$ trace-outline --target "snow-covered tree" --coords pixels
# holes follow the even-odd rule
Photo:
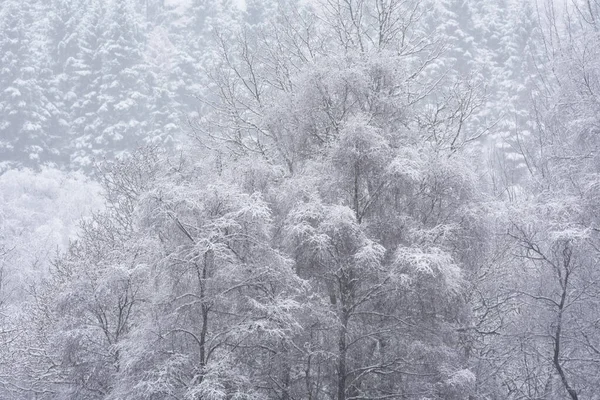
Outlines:
[[[16,164],[35,165],[47,159],[47,150],[52,147],[45,133],[49,116],[40,79],[40,64],[36,54],[39,47],[33,32],[30,28],[36,20],[35,10],[29,2],[25,2],[9,0],[3,4],[0,14],[0,66],[0,112],[2,116],[0,123],[0,158],[5,170],[7,164]]]
[[[196,398],[215,398],[230,396],[241,398],[262,398],[270,384],[263,371],[277,360],[281,345],[298,327],[292,313],[300,307],[294,298],[304,283],[294,275],[291,261],[271,247],[270,210],[258,193],[246,194],[235,187],[217,181],[201,189],[201,182],[208,177],[193,171],[178,170],[168,181],[161,182],[144,196],[140,206],[140,223],[146,226],[145,232],[154,237],[164,256],[155,269],[152,284],[156,292],[143,324],[136,331],[136,335],[126,348],[130,360],[119,396],[138,398],[169,395]]]
[[[454,330],[466,322],[460,295],[463,289],[463,264],[469,255],[467,249],[456,246],[468,220],[475,226],[480,222],[468,208],[474,196],[474,179],[467,164],[468,144],[479,138],[465,127],[479,103],[475,89],[458,84],[439,109],[440,123],[425,125],[419,117],[431,109],[432,93],[443,90],[440,83],[446,75],[431,68],[443,52],[436,39],[420,33],[418,21],[427,9],[422,3],[391,2],[327,2],[317,5],[280,4],[265,22],[244,27],[233,36],[238,40],[220,40],[221,63],[211,75],[220,97],[211,116],[197,122],[197,138],[203,143],[222,143],[225,152],[262,158],[274,168],[286,170],[272,199],[280,213],[280,229],[289,235],[283,245],[296,259],[298,274],[313,285],[316,316],[307,320],[311,332],[297,337],[297,353],[305,367],[289,370],[295,396],[312,398],[401,397],[417,392],[432,397],[460,396],[472,389],[474,381]],[[307,371],[300,381],[299,369]]]

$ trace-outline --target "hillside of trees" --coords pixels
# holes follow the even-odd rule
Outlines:
[[[600,0],[79,0],[1,0],[0,13],[0,398],[20,400],[302,400],[600,400]]]

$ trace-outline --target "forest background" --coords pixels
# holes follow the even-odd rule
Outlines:
[[[599,0],[247,0],[243,3],[226,0],[0,0],[0,399],[600,399],[600,152],[600,4]]]

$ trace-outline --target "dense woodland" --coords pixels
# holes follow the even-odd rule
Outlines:
[[[600,399],[600,0],[589,0],[221,0],[0,0],[0,399],[354,400],[381,399],[529,400]]]

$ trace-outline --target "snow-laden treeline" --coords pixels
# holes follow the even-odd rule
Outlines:
[[[58,0],[50,2],[4,0],[0,12],[0,163],[7,172],[0,176],[0,397],[15,399],[537,399],[597,399],[600,385],[600,283],[598,93],[600,89],[600,5],[593,0],[558,1],[465,0],[281,0],[215,1]],[[94,181],[59,169],[93,171]]]

